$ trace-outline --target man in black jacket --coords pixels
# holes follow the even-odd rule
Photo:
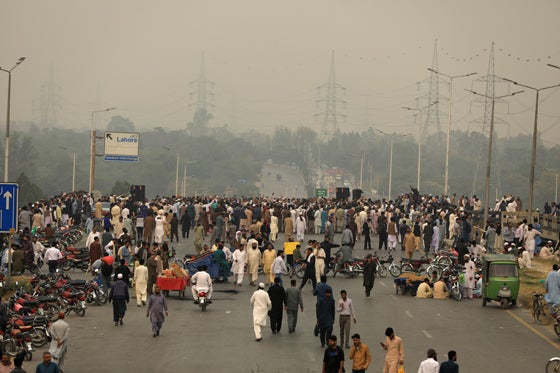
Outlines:
[[[283,309],[286,304],[286,293],[284,289],[280,283],[280,278],[275,276],[274,280],[274,284],[268,289],[268,293],[272,304],[271,310],[269,311],[269,315],[271,323],[271,329],[273,334],[279,333],[282,325]]]
[[[117,279],[111,288],[109,295],[109,302],[113,304],[113,320],[115,326],[123,325],[123,319],[125,315],[127,307],[126,305],[129,301],[129,295],[128,288],[127,284],[123,280],[123,276],[120,272],[117,276]]]
[[[459,371],[459,367],[457,363],[456,362],[457,356],[456,351],[452,350],[448,352],[448,358],[449,360],[444,362],[440,365],[439,372],[440,373],[458,373]]]

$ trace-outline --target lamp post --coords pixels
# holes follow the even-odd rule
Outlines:
[[[4,182],[9,182],[9,140],[10,120],[11,98],[11,72],[24,61],[27,57],[20,57],[16,63],[12,68],[8,69],[4,69],[0,67],[0,71],[8,73],[8,92],[7,99],[6,122],[5,149],[4,175]]]
[[[417,189],[420,190],[421,170],[421,153],[422,131],[422,111],[438,103],[440,101],[436,101],[432,103],[422,108],[401,107],[404,109],[414,111],[418,111],[419,123],[419,127],[418,150],[417,173]]]
[[[450,82],[450,91],[448,107],[448,122],[447,127],[446,150],[445,170],[444,191],[444,195],[447,196],[448,192],[449,161],[450,139],[451,117],[452,96],[453,92],[453,81],[455,78],[466,77],[471,76],[476,74],[476,72],[466,74],[451,76],[432,69],[428,68],[429,71],[448,78]]]
[[[494,116],[495,100],[498,99],[511,96],[524,92],[525,91],[520,91],[514,92],[510,94],[496,97],[495,95],[491,97],[481,93],[466,89],[466,91],[470,92],[476,95],[487,98],[492,100],[490,128],[488,150],[488,155],[486,171],[485,188],[484,213],[483,224],[486,225],[488,219],[489,199],[490,176],[491,166],[492,147],[494,126]]]
[[[175,191],[175,197],[179,196],[178,195],[178,187],[179,173],[179,169],[180,155],[179,151],[174,150],[168,147],[163,147],[163,149],[165,149],[169,151],[173,151],[176,152],[176,172]],[[185,174],[186,172],[186,164],[185,166]]]
[[[390,136],[390,149],[389,170],[389,175],[388,196],[388,200],[391,200],[392,190],[392,179],[393,157],[393,152],[394,138],[395,134],[390,134],[390,135],[378,129],[375,130],[382,134]],[[401,137],[405,137],[411,135],[409,134],[404,134],[400,135],[397,136]]]
[[[72,151],[73,155],[73,161],[72,180],[72,189],[70,190],[74,191],[76,190],[75,187],[75,179],[76,161],[76,152],[74,151]],[[71,150],[65,147],[59,146],[58,147],[58,148],[66,151],[70,151]]]
[[[360,178],[359,185],[360,189],[364,189],[362,188],[363,182],[363,169],[366,152],[364,150],[363,154],[359,154],[349,153],[346,154],[352,157],[359,157],[360,159]]]
[[[96,138],[97,140],[94,122],[95,115],[96,113],[105,112],[111,111],[116,109],[115,107],[111,107],[105,109],[93,111],[91,113],[91,123],[90,146],[90,174],[88,192],[91,194],[94,188],[95,168],[96,146]]]
[[[184,164],[183,185],[182,183],[182,197],[185,197],[187,194],[187,164],[193,164],[199,162],[199,160],[195,160],[191,161],[186,161]]]
[[[538,114],[539,96],[541,91],[553,88],[560,87],[560,84],[558,84],[541,88],[536,88],[526,85],[517,82],[506,78],[501,78],[504,80],[514,84],[514,85],[526,88],[535,91],[536,95],[535,102],[534,123],[533,127],[532,144],[531,164],[530,171],[529,192],[528,201],[529,223],[532,223],[532,212],[533,200],[536,157],[537,130],[538,128]]]
[[[555,174],[555,197],[554,202],[558,202],[558,181],[559,177],[560,169],[546,169],[543,171],[554,172]]]

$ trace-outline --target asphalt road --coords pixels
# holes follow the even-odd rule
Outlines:
[[[288,335],[286,316],[281,334],[273,335],[267,325],[261,343],[254,342],[252,315],[249,299],[255,288],[245,285],[241,288],[226,284],[215,284],[214,302],[204,313],[190,300],[179,300],[173,292],[169,299],[169,316],[165,323],[160,337],[153,338],[144,307],[138,308],[132,298],[123,326],[113,327],[111,305],[89,307],[84,318],[73,315],[66,317],[71,326],[70,345],[65,365],[65,372],[96,372],[108,370],[120,372],[320,372],[323,353],[318,338],[313,336],[315,297],[312,296],[310,283],[303,289],[305,312],[300,313],[296,333]],[[361,333],[363,343],[369,344],[373,358],[369,372],[382,372],[384,354],[378,343],[383,340],[385,327],[391,326],[403,340],[406,355],[405,366],[407,372],[416,372],[428,348],[435,348],[443,362],[449,349],[457,350],[461,372],[542,372],[548,359],[558,355],[558,340],[550,330],[536,325],[529,320],[527,326],[522,322],[529,314],[521,308],[503,312],[497,304],[482,308],[480,300],[444,300],[416,299],[408,295],[396,295],[390,275],[385,279],[377,279],[371,300],[364,297],[361,277],[356,279],[328,278],[338,300],[340,289],[346,289],[355,306],[358,320],[351,331]],[[174,245],[180,256],[193,246],[191,240]],[[40,362],[41,351],[37,351],[31,364],[24,364],[29,372]],[[358,242],[354,256],[363,256],[364,252]],[[337,316],[333,333],[339,335]],[[350,371],[352,361],[346,360],[346,370]],[[75,278],[85,276],[80,272],[73,272]],[[538,336],[532,328],[545,335]]]
[[[261,194],[267,196],[298,197],[307,195],[302,173],[299,169],[290,166],[271,163],[264,163],[261,173],[261,179],[258,185]]]

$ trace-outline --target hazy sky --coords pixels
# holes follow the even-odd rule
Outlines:
[[[412,115],[400,107],[416,105],[415,99],[426,94],[427,85],[418,87],[416,83],[428,78],[436,39],[439,70],[450,75],[478,72],[480,77],[487,73],[490,44],[495,41],[495,74],[537,87],[560,83],[560,70],[547,67],[546,63],[560,65],[560,2],[556,0],[531,1],[509,0],[433,1],[223,0],[146,1],[142,0],[34,1],[3,1],[0,16],[0,67],[9,68],[21,55],[28,58],[13,72],[12,101],[12,120],[39,120],[41,116],[42,87],[49,82],[51,67],[56,88],[54,92],[56,113],[61,127],[89,128],[92,110],[114,106],[119,109],[111,113],[127,117],[140,128],[159,126],[175,129],[182,128],[191,119],[196,101],[196,85],[189,84],[198,78],[202,51],[205,55],[207,79],[213,81],[214,126],[229,123],[235,129],[257,128],[270,131],[275,125],[321,127],[324,104],[315,102],[325,96],[326,90],[317,91],[317,87],[328,82],[331,52],[335,50],[336,82],[347,89],[340,98],[348,103],[339,111],[349,117],[339,126],[355,131],[371,126],[386,131],[417,132]],[[509,100],[510,105],[497,105],[496,112],[509,123],[510,134],[531,133],[535,93],[528,91]],[[560,143],[560,88],[542,93],[539,123],[549,145]],[[481,108],[471,105],[473,95],[463,90],[471,86],[471,78],[454,81],[453,128],[466,128],[471,120],[482,115]],[[4,126],[7,74],[0,72],[0,129]],[[441,123],[447,125],[447,104],[442,96]],[[102,114],[96,117],[99,126],[111,117]],[[496,95],[507,93],[507,86],[499,85]],[[448,95],[447,87],[441,85],[441,95]],[[484,84],[472,86],[484,93]]]

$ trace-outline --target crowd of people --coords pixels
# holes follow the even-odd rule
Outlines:
[[[47,248],[36,240],[38,232],[48,239],[54,239],[54,227],[83,224],[87,233],[86,246],[90,255],[90,271],[99,272],[104,284],[111,289],[110,298],[113,303],[113,321],[116,326],[122,325],[129,299],[128,287],[134,285],[137,307],[147,307],[154,337],[158,337],[168,309],[165,299],[155,284],[158,275],[166,268],[173,253],[169,244],[193,236],[195,255],[211,254],[220,268],[218,281],[226,282],[232,274],[236,286],[250,285],[258,287],[251,298],[254,320],[255,340],[262,341],[262,328],[269,317],[273,335],[281,331],[283,310],[287,313],[289,334],[296,332],[298,311],[303,312],[302,290],[309,281],[317,298],[316,307],[317,328],[322,346],[326,346],[325,364],[332,362],[337,341],[332,332],[336,312],[339,316],[341,346],[351,349],[349,358],[358,357],[357,369],[369,365],[368,354],[357,333],[352,336],[353,346],[349,342],[351,322],[356,322],[355,311],[346,291],[341,291],[339,300],[335,302],[332,290],[324,278],[327,262],[332,255],[340,254],[343,262],[352,258],[352,251],[362,243],[364,250],[372,250],[372,237],[376,236],[378,243],[376,249],[390,252],[402,249],[404,258],[411,258],[415,252],[434,254],[445,247],[456,251],[460,261],[467,269],[464,297],[471,298],[480,288],[479,280],[468,271],[470,256],[479,256],[485,253],[512,253],[518,255],[520,266],[530,267],[530,258],[538,253],[542,258],[558,260],[558,255],[550,241],[540,250],[539,221],[501,225],[494,218],[475,231],[474,222],[481,213],[481,203],[478,197],[421,195],[415,191],[397,196],[394,200],[371,200],[341,201],[319,198],[224,198],[220,197],[158,198],[151,201],[135,201],[129,196],[120,197],[112,196],[95,202],[87,193],[70,193],[23,207],[19,215],[19,228],[10,251],[13,269],[22,272],[43,253],[51,271],[55,271],[60,254],[53,243]],[[448,286],[442,278],[424,280],[416,294],[420,297],[447,298],[449,291]],[[367,254],[364,263],[364,284],[366,298],[370,298],[376,275],[376,267],[371,254]],[[299,262],[306,268],[301,283],[292,279],[285,289],[281,275],[287,271],[286,262],[292,265]],[[494,211],[512,213],[522,210],[521,199],[505,196],[496,203]],[[544,210],[551,216],[557,216],[559,210],[554,202]],[[393,339],[389,334],[383,348],[393,352]],[[305,240],[307,234],[324,235],[323,241]],[[257,284],[259,267],[264,271],[264,281]],[[393,373],[399,363],[384,371]],[[9,259],[5,251],[2,257],[4,265]],[[278,242],[283,242],[283,249],[274,249]],[[193,286],[193,299],[197,300]]]

